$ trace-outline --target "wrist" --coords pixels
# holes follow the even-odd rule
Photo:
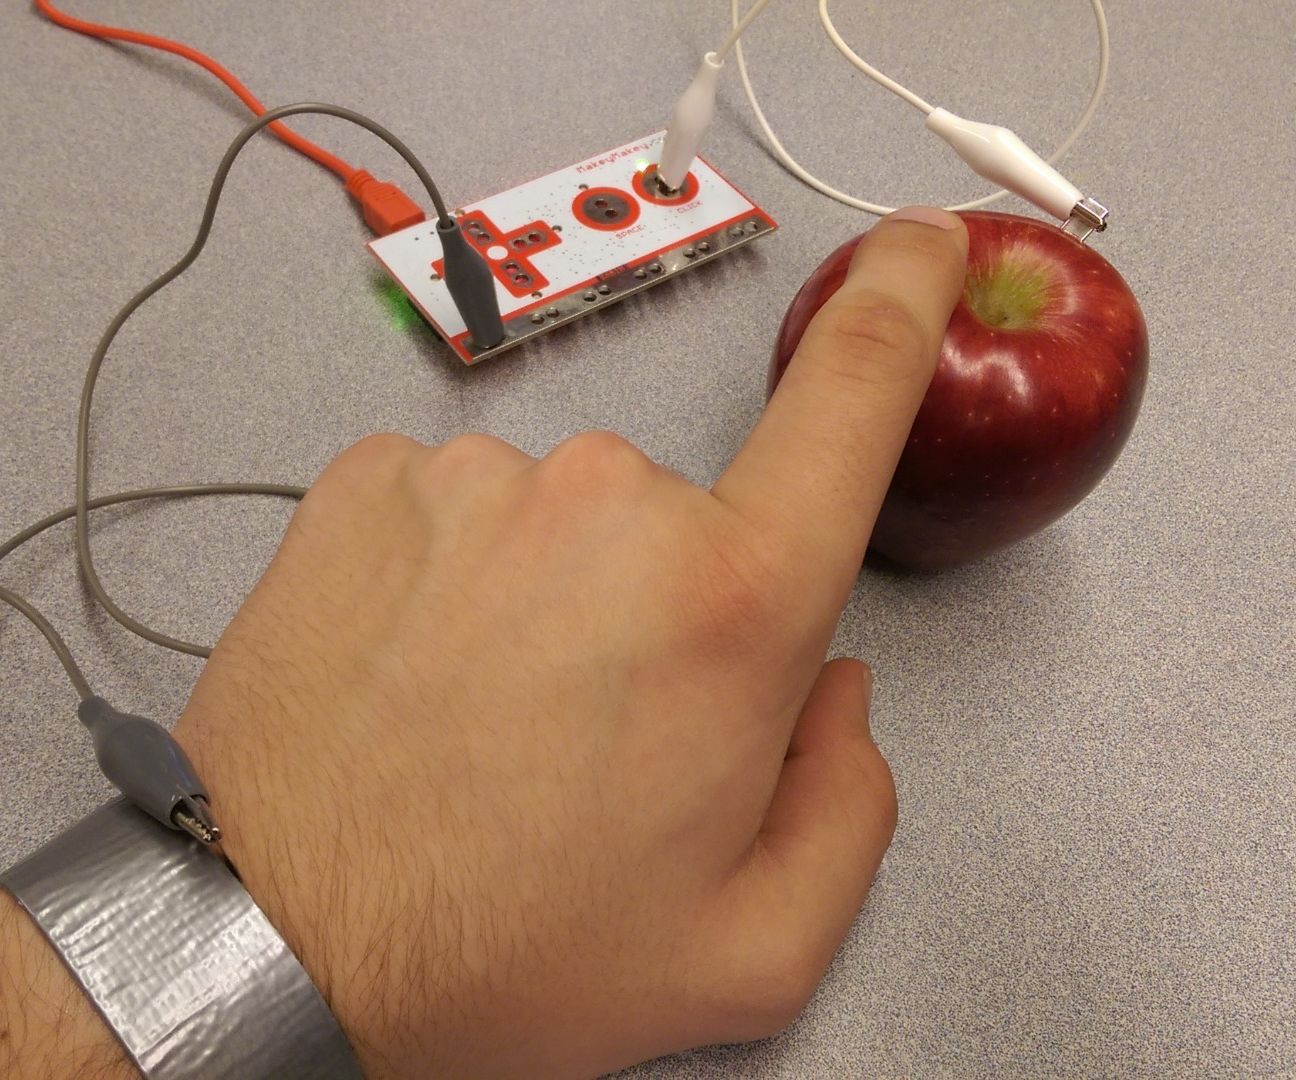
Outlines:
[[[367,923],[359,909],[360,898],[342,887],[334,866],[348,856],[337,847],[336,807],[319,805],[318,782],[295,774],[293,763],[280,760],[272,772],[253,755],[245,756],[210,737],[214,728],[187,710],[173,731],[205,785],[222,832],[221,851],[235,869],[241,883],[305,970],[349,1041],[365,1076],[391,1075],[388,1034],[375,1028],[375,993],[381,970],[366,971],[369,948],[354,929]]]
[[[142,1075],[162,1080],[199,1076],[253,1078],[285,1075],[357,1080],[361,1074],[352,1050],[309,976],[226,863],[194,839],[163,826],[121,797],[108,802],[2,874],[0,881],[34,921]],[[26,1024],[33,1011],[24,1001],[16,1007]],[[34,1032],[57,1030],[58,1022],[35,1025]]]
[[[29,915],[19,905],[12,895],[0,887],[0,1076],[40,1080],[71,1076],[91,1076],[105,1080],[130,1080],[137,1075],[122,1047]]]

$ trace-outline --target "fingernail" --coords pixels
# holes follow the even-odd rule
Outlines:
[[[953,230],[959,227],[960,220],[955,214],[941,209],[921,205],[917,206],[908,206],[897,210],[888,215],[886,220],[903,221],[909,221],[933,226],[947,230]]]
[[[871,703],[875,682],[875,678],[873,670],[867,662],[863,661],[859,661],[861,668],[861,676],[864,688],[864,695],[866,703]]]

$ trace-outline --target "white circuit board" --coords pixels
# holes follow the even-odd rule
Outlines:
[[[777,228],[775,222],[700,157],[676,196],[665,195],[654,181],[655,160],[665,132],[659,132],[454,211],[465,236],[491,266],[507,336],[494,348],[482,350],[473,343],[441,277],[441,249],[433,219],[370,242],[370,249],[421,312],[466,363],[472,364],[699,264]]]

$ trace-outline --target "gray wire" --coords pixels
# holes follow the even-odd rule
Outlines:
[[[33,606],[21,597],[7,589],[0,587],[0,601],[9,605],[27,617],[46,639],[54,651],[81,699],[84,700],[95,696],[87,680],[77,664],[68,647],[62,638],[47,619]]]
[[[177,263],[128,300],[109,325],[97,345],[86,374],[80,401],[77,433],[75,514],[78,561],[87,587],[100,605],[122,626],[154,644],[199,657],[210,656],[210,648],[157,632],[122,610],[107,593],[94,568],[89,539],[88,514],[92,501],[89,495],[89,430],[91,403],[100,369],[114,338],[126,321],[142,304],[186,270],[198,258],[208,238],[225,181],[236,157],[253,135],[272,122],[293,115],[312,113],[339,117],[363,127],[386,142],[409,164],[426,190],[442,222],[453,222],[439,192],[422,163],[400,139],[372,120],[352,110],[323,103],[302,103],[271,109],[245,126],[231,143],[219,165],[207,199],[198,233],[188,251]],[[221,485],[222,493],[235,494],[267,493],[265,489],[277,485],[247,484],[243,485]],[[7,544],[0,554],[13,549]],[[289,494],[278,490],[272,494]]]
[[[87,510],[147,499],[223,495],[267,494],[301,499],[307,489],[298,486],[264,483],[228,484],[223,483],[200,484],[145,488],[94,498],[87,503]],[[52,625],[32,604],[10,590],[0,587],[0,600],[26,616],[44,636],[55,652],[82,700],[95,696],[84,675],[65,642]],[[52,527],[76,515],[78,507],[71,505],[51,514],[16,534],[0,546],[0,560],[23,544]]]
[[[86,504],[88,510],[135,501],[160,498],[193,497],[208,495],[247,495],[256,494],[273,495],[299,499],[305,495],[306,489],[298,486],[267,483],[209,483],[201,484],[155,487],[134,490],[93,498]],[[52,527],[76,515],[77,507],[73,504],[51,514],[16,534],[0,546],[0,560],[31,539]]]

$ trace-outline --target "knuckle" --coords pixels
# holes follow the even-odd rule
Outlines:
[[[398,462],[423,449],[422,444],[407,436],[398,433],[380,432],[364,437],[341,452],[336,460],[339,464],[366,468]]]
[[[405,464],[425,449],[422,444],[406,436],[393,433],[376,433],[365,437],[341,451],[320,474],[311,488],[312,503],[323,497],[351,496],[366,489],[375,489],[397,477]]]
[[[549,454],[550,459],[574,465],[602,465],[610,462],[619,466],[629,459],[641,457],[641,452],[622,436],[615,432],[607,430],[589,430],[570,437],[557,445]]]
[[[511,455],[515,449],[502,439],[483,433],[467,433],[455,437],[433,450],[431,456],[432,467],[445,469],[453,472],[489,464]]]
[[[481,433],[467,433],[455,437],[423,453],[407,459],[403,475],[406,488],[417,498],[440,497],[451,491],[458,491],[466,478],[481,479],[502,472],[510,461],[521,455],[521,451],[497,437]]]
[[[541,463],[540,476],[569,493],[592,492],[603,495],[633,492],[656,470],[650,459],[623,437],[611,431],[588,431],[569,438],[554,448]]]
[[[852,382],[872,382],[880,377],[893,378],[906,376],[922,367],[922,360],[929,348],[926,331],[915,313],[901,301],[877,292],[866,292],[847,297],[840,294],[819,313],[816,329],[822,348],[822,363],[831,375]]]

